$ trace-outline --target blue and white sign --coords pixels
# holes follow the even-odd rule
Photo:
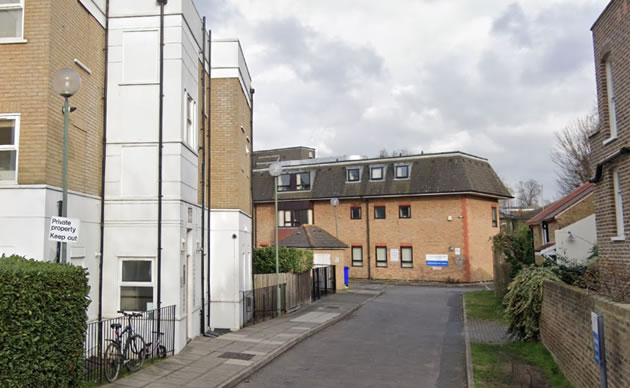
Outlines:
[[[592,333],[594,346],[594,355],[595,361],[599,366],[602,362],[601,353],[601,346],[598,321],[599,313],[591,312],[592,329]]]
[[[448,254],[426,254],[426,264],[427,266],[438,267],[447,267],[448,265]]]

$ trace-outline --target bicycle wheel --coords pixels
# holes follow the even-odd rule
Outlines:
[[[158,357],[162,358],[166,358],[167,354],[166,347],[162,345],[161,344],[158,348],[157,353]]]
[[[103,360],[104,373],[106,378],[108,382],[113,383],[117,378],[120,370],[121,362],[121,356],[120,352],[119,347],[116,343],[110,343],[106,349]]]
[[[145,342],[143,338],[139,335],[134,335],[127,339],[125,347],[125,356],[127,359],[127,367],[131,372],[136,371],[140,369],[144,361],[145,357]]]

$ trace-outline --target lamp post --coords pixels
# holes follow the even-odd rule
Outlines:
[[[331,199],[330,202],[334,209],[335,224],[336,230],[336,238],[338,238],[338,230],[337,211],[337,207],[339,204],[339,199],[335,197]]]
[[[52,86],[56,93],[64,97],[63,116],[64,114],[63,143],[62,185],[62,217],[67,217],[68,204],[67,197],[67,170],[68,158],[67,154],[68,140],[68,122],[70,110],[69,102],[69,98],[75,94],[79,90],[81,83],[80,75],[74,70],[69,68],[65,68],[58,71],[55,75],[52,81]],[[62,241],[61,259],[61,263],[66,263],[67,253],[67,243]]]
[[[281,312],[281,291],[279,271],[279,245],[278,230],[279,226],[278,213],[278,178],[282,173],[282,166],[277,162],[269,165],[269,171],[270,175],[274,177],[274,192],[275,214],[275,257],[276,269],[277,291],[277,316],[280,316]]]

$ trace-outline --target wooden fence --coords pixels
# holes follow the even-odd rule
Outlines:
[[[283,273],[279,274],[280,284],[286,284],[286,309],[289,311],[296,309],[305,304],[311,304],[311,290],[312,284],[311,271],[307,271],[299,274],[289,273]],[[277,285],[277,278],[276,274],[258,274],[254,276],[254,288],[258,289]]]

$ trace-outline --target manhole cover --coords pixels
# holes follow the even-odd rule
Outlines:
[[[221,358],[235,359],[242,360],[250,360],[255,356],[252,354],[241,353],[231,352],[225,352],[218,357]]]

